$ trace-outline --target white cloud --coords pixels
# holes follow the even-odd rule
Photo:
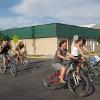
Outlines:
[[[90,28],[94,27],[96,24],[89,24],[87,25],[81,25],[81,27],[85,27]]]
[[[0,25],[3,26],[3,25],[7,27],[12,26],[14,27],[19,26],[19,27],[24,25],[25,26],[40,24],[49,23],[58,22],[63,23],[77,25],[88,24],[95,23],[99,23],[100,21],[100,17],[99,19],[100,13],[99,14],[100,9],[100,5],[99,7],[100,1],[98,0],[20,0],[22,1],[18,4],[14,6],[9,9],[12,13],[17,14],[18,17],[11,18],[7,18],[5,21],[5,18],[1,18],[0,21]],[[2,25],[1,23],[2,21]]]
[[[25,19],[27,18],[20,16],[22,17],[10,17],[4,18],[0,17],[0,28],[2,29],[6,29],[15,27],[19,27],[26,26],[26,22],[27,24],[31,22],[28,20]]]
[[[12,11],[15,13],[16,13],[28,16],[45,16],[43,15],[47,16],[60,17],[62,16],[65,17],[69,17],[73,16],[78,17],[86,17],[84,18],[94,17],[100,10],[100,5],[99,7],[98,3],[94,2],[94,0],[22,0],[22,2],[18,5],[15,6],[9,9]]]
[[[5,17],[0,17],[0,28],[3,29],[7,29],[17,27],[24,27],[37,25],[44,24],[52,23],[57,22],[57,19],[46,17],[42,17],[34,16],[36,17],[23,16],[20,16],[16,17],[11,17],[3,18]]]

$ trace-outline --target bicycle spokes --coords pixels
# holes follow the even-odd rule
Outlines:
[[[59,81],[59,77],[58,79],[59,75],[59,72],[55,72],[54,74],[53,72],[53,76],[52,74],[48,79],[49,82],[52,83],[58,83]]]

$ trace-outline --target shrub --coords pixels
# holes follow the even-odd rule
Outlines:
[[[100,36],[97,37],[97,41],[100,45]]]
[[[0,31],[0,41],[5,40],[9,40],[9,37],[5,35]]]

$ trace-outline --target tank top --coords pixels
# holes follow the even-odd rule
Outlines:
[[[74,56],[79,56],[80,53],[77,47],[74,46],[72,49],[71,54]]]
[[[61,48],[58,48],[55,54],[53,61],[53,63],[58,63],[63,64],[63,59],[58,57],[57,54],[58,50],[62,56],[66,57],[67,51],[68,53],[67,49],[61,50]]]

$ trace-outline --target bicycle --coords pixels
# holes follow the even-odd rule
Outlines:
[[[8,67],[7,72],[9,68],[10,70],[10,72],[14,78],[17,74],[17,70],[16,65],[14,60],[14,56],[10,54],[11,55],[5,55],[5,57],[6,57],[8,61],[7,62],[6,67],[7,69]],[[5,73],[4,72],[3,69],[4,71],[3,59],[2,57],[0,60],[0,69],[1,73]],[[8,56],[9,56],[9,57],[8,58]]]
[[[92,56],[92,58],[91,56],[87,62],[86,60],[86,64],[85,69],[80,70],[84,72],[82,73],[85,73],[89,79],[91,83],[92,81],[93,84],[100,85],[100,68],[99,61],[100,63],[99,59],[98,62],[95,57],[96,56]]]
[[[60,71],[52,69],[51,70],[47,70],[44,74],[44,85],[49,89],[54,89],[52,90],[56,89],[61,88],[66,85],[67,85],[71,93],[78,96],[82,96],[83,97],[87,95],[89,88],[89,84],[87,79],[82,72],[77,74],[76,70],[76,66],[73,61],[68,61],[68,67],[69,65],[68,69],[68,73],[66,75],[65,73],[65,78],[64,79],[66,82],[66,84],[64,85],[59,82],[59,79]],[[80,79],[77,78],[77,75],[81,76],[80,77]]]
[[[16,54],[15,57],[16,65],[21,65],[28,66],[30,62],[29,62],[28,58],[25,53],[21,54],[20,54],[18,58]]]

